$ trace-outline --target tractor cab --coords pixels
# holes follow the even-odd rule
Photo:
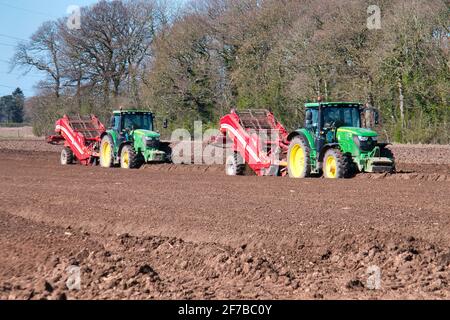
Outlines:
[[[111,129],[115,130],[118,132],[130,132],[136,130],[140,130],[153,131],[154,125],[154,118],[152,112],[134,111],[115,111],[111,119]]]

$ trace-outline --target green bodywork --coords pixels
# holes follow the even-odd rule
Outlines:
[[[111,126],[112,127],[105,132],[112,138],[113,143],[114,161],[116,164],[120,162],[120,156],[122,149],[125,145],[132,145],[137,153],[141,155],[146,163],[155,162],[164,162],[167,160],[167,156],[166,152],[160,150],[161,143],[160,140],[160,134],[154,131],[153,130],[153,114],[147,111],[131,110],[125,111],[114,111]],[[129,117],[140,123],[139,128],[127,127],[125,125],[125,120]]]
[[[395,166],[394,159],[381,157],[381,150],[388,144],[378,144],[378,132],[366,128],[362,128],[360,122],[360,113],[363,109],[363,105],[359,103],[347,102],[339,102],[335,103],[321,103],[322,110],[327,110],[327,108],[333,108],[333,110],[345,110],[343,108],[350,110],[357,109],[359,119],[354,121],[355,126],[338,126],[329,128],[309,126],[306,124],[304,128],[299,129],[290,135],[291,138],[300,135],[308,142],[310,149],[311,173],[319,173],[322,169],[322,163],[325,152],[331,148],[337,148],[344,154],[351,155],[354,162],[360,172],[377,172],[376,168],[384,167]],[[318,113],[319,103],[310,103],[305,105],[307,111],[310,110]],[[361,140],[366,140],[372,143],[368,147],[360,148],[363,143]],[[317,145],[322,139],[321,146]]]

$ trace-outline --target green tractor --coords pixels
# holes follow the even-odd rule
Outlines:
[[[329,179],[349,178],[360,172],[376,173],[391,172],[395,171],[395,161],[392,152],[386,148],[388,144],[378,142],[378,133],[366,127],[378,124],[379,113],[373,108],[365,108],[362,104],[345,102],[331,103],[318,102],[306,104],[305,127],[290,134],[288,138],[290,142],[288,154],[288,173],[291,178],[304,178],[314,175],[323,175]]]
[[[101,167],[109,168],[119,164],[121,168],[128,169],[134,169],[139,168],[146,163],[163,163],[171,160],[171,153],[169,143],[164,143],[160,141],[160,134],[154,131],[154,116],[151,112],[134,110],[129,110],[125,111],[122,110],[118,111],[114,111],[111,120],[110,128],[102,134],[100,148],[100,163]],[[165,121],[164,127],[167,127],[167,122]]]

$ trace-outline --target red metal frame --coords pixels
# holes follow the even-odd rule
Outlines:
[[[101,123],[97,117],[93,115],[86,117],[77,116],[71,117],[66,115],[64,117],[56,122],[55,132],[56,134],[47,137],[47,142],[51,144],[59,144],[64,143],[64,147],[69,147],[72,151],[76,158],[81,164],[86,165],[93,164],[95,159],[99,157],[98,151],[101,140],[101,136],[106,130],[105,126]]]
[[[234,152],[239,152],[245,161],[249,166],[259,177],[267,174],[268,170],[274,166],[287,167],[287,153],[289,145],[288,139],[288,133],[282,125],[277,121],[272,113],[266,110],[251,110],[238,112],[232,109],[231,113],[223,117],[220,121],[220,130],[223,135],[228,137],[232,142],[232,148]]]

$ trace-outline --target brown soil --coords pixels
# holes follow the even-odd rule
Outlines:
[[[0,298],[19,299],[175,299],[218,299],[222,298],[253,299],[349,299],[372,298],[385,299],[416,298],[450,299],[450,183],[442,178],[430,179],[434,175],[449,175],[445,156],[440,156],[437,169],[431,172],[418,161],[402,162],[405,173],[397,175],[363,175],[351,180],[333,181],[322,179],[293,180],[287,178],[225,177],[222,166],[153,166],[134,171],[77,166],[62,167],[58,163],[58,154],[36,145],[35,151],[19,151],[23,145],[32,145],[36,142],[9,143],[6,148],[0,144]],[[74,265],[81,267],[81,290],[67,290],[66,281],[69,276],[67,268]],[[381,271],[381,289],[369,290],[367,269],[377,265]],[[404,152],[416,155],[413,146]],[[434,152],[424,152],[429,158]]]

